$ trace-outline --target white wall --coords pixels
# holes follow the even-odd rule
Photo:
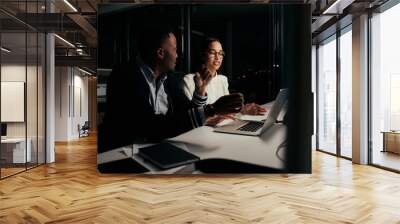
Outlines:
[[[24,82],[26,87],[26,100],[22,109],[22,113],[26,113],[26,120],[22,122],[7,122],[7,137],[12,138],[24,138],[25,134],[31,141],[31,148],[33,161],[36,162],[36,158],[38,158],[40,163],[44,163],[44,159],[45,141],[44,137],[45,133],[44,126],[45,126],[44,109],[45,92],[44,87],[44,75],[42,71],[43,70],[41,66],[31,65],[27,65],[19,63],[6,63],[1,65],[1,80],[15,82],[13,81]],[[10,110],[10,108],[1,107],[1,111]],[[3,95],[2,97],[8,97]],[[8,111],[12,113],[14,111]],[[36,156],[38,152],[39,156]]]
[[[72,135],[77,138],[79,133],[77,127],[79,123],[81,127],[89,118],[89,114],[88,109],[89,104],[88,99],[88,76],[84,76],[86,75],[75,68],[74,72],[75,76],[74,75],[75,80],[74,82],[75,90],[79,87],[81,92],[80,94],[80,98],[81,114],[80,112],[76,110],[77,108],[75,107],[75,117],[73,125],[73,129]],[[78,100],[76,96],[75,94],[75,100]],[[74,103],[77,104],[77,102]]]
[[[25,64],[21,65],[17,64],[3,64],[1,67],[1,77],[2,81],[25,81],[25,68],[26,70]]]
[[[68,110],[69,106],[69,98],[68,94],[69,92],[70,76],[68,67],[56,67],[55,70],[55,128],[55,141],[67,141],[69,138],[68,134],[69,124],[68,126],[69,112]]]
[[[25,67],[25,64],[3,64],[1,67],[1,81],[14,81],[23,82],[27,83],[25,79],[27,74],[28,81],[27,94],[27,106],[28,136],[34,132],[36,138],[36,126],[37,118],[36,109],[37,105],[36,82],[36,66],[29,66]],[[25,137],[25,127],[27,122],[7,122],[7,133],[8,137]],[[1,108],[1,110],[5,110],[8,108]],[[44,105],[38,105],[40,107]]]
[[[7,82],[1,81],[1,109],[2,107],[1,114],[1,122],[24,122],[25,120],[24,116],[25,100],[25,82]],[[36,105],[33,107],[36,108]]]
[[[79,138],[78,128],[78,124],[82,126],[88,119],[88,78],[81,72],[77,69],[72,67],[56,67],[56,86],[55,103],[56,111],[55,115],[56,123],[56,130],[55,141],[67,141]]]
[[[1,81],[17,81],[26,82],[25,77],[26,73],[26,69],[25,64],[3,64],[1,67]],[[7,123],[7,136],[10,137],[25,137],[25,122],[9,122],[11,123]],[[6,110],[6,108],[1,108],[1,110]],[[28,70],[32,70],[29,67]]]

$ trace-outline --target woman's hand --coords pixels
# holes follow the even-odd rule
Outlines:
[[[242,94],[240,93],[231,93],[233,94],[225,95],[221,97],[211,105],[214,110],[215,110],[215,114],[221,115],[225,115],[239,112],[242,110],[243,106],[244,99]]]
[[[216,126],[216,125],[224,120],[229,119],[235,120],[236,118],[233,116],[236,114],[228,114],[224,115],[218,115],[208,118],[207,119],[205,125],[210,126]]]
[[[264,108],[257,104],[253,103],[249,103],[244,105],[241,111],[242,114],[251,115],[263,115],[266,111],[267,113],[267,109]]]
[[[195,82],[198,95],[205,96],[206,92],[206,88],[209,83],[213,77],[214,75],[214,73],[207,68],[205,67],[203,67],[200,72],[200,73],[195,75]]]

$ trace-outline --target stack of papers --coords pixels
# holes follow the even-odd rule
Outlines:
[[[274,101],[268,103],[260,106],[264,106],[262,107],[267,108],[267,112],[265,114],[261,115],[246,115],[239,113],[234,116],[236,120],[253,121],[265,121],[268,115],[269,108],[271,108]],[[218,127],[231,124],[235,121],[232,119],[226,119],[215,125]]]
[[[235,115],[235,119],[239,120],[248,121],[265,121],[266,118],[268,113],[266,113],[263,115],[244,115],[240,113],[239,113]],[[231,124],[236,120],[230,119],[226,119],[215,125],[218,127],[227,125]]]

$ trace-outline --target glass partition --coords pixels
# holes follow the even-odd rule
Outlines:
[[[6,126],[6,133],[2,134],[1,147],[1,169],[2,178],[22,171],[26,170],[26,162],[30,162],[31,152],[28,148],[30,144],[26,140],[26,107],[25,103],[27,86],[26,85],[27,69],[26,62],[27,58],[26,45],[26,32],[16,32],[4,33],[1,34],[1,44],[2,48],[1,55],[1,119],[2,124]]]
[[[400,3],[393,7],[379,14],[374,14],[371,20],[371,39],[372,43],[371,54],[371,104],[370,110],[372,151],[371,159],[373,164],[396,170],[400,170],[400,105],[399,101],[400,91],[400,66],[398,53],[400,52],[400,31],[398,28],[398,21],[400,21]]]
[[[38,123],[37,115],[38,117],[37,109],[38,101],[37,103],[38,93],[37,83],[38,77],[38,68],[37,64],[38,60],[37,52],[38,53],[37,48],[38,36],[36,32],[28,32],[27,35],[27,79],[26,83],[27,87],[26,101],[27,119],[27,137],[28,149],[30,148],[31,153],[27,165],[28,168],[32,167],[37,165],[37,148],[38,150],[37,137],[38,128],[37,121]]]
[[[21,172],[45,162],[45,60],[46,56],[45,49],[45,35],[38,30],[16,18],[11,14],[6,14],[0,11],[0,39],[1,53],[0,62],[1,100],[0,98],[1,124],[0,165],[0,178],[4,178],[11,175]],[[12,7],[18,4],[18,9],[16,17],[21,18],[25,16],[24,12],[33,13],[38,13],[43,12],[44,1],[16,1],[12,2],[1,2],[0,7]]]
[[[318,50],[318,121],[318,134],[317,141],[318,143],[317,148],[320,150],[335,154],[336,154],[337,143],[336,132],[337,128],[336,121],[336,92],[337,94],[336,85],[337,80],[336,63],[336,36],[334,35],[326,41],[320,44]]]
[[[345,29],[340,37],[340,102],[340,155],[349,158],[353,157],[352,156],[352,38],[351,25]]]
[[[37,150],[37,161],[38,165],[45,163],[46,154],[45,149],[45,102],[46,96],[45,97],[46,90],[45,92],[46,87],[45,80],[46,82],[45,75],[46,56],[45,47],[46,43],[45,34],[41,33],[38,33],[38,56],[37,73],[38,71],[37,78],[37,103],[38,101],[37,110]]]

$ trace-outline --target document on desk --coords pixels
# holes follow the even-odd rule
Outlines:
[[[246,121],[262,121],[266,119],[268,114],[268,113],[263,114],[265,115],[245,115],[241,114],[237,116],[238,119]]]
[[[239,120],[248,121],[262,121],[262,122],[266,120],[268,113],[266,113],[263,115],[245,115],[240,113],[236,115],[235,114],[235,119]],[[235,120],[233,119],[225,119],[216,125],[216,127],[220,127],[222,126],[234,124]]]
[[[235,115],[235,119],[245,121],[260,121],[264,122],[267,117],[267,115],[247,115],[237,114],[239,115]],[[234,124],[236,120],[232,119],[225,119],[217,124],[216,127],[220,127],[222,126]]]
[[[240,113],[239,113],[234,117],[240,120],[249,121],[263,121],[267,118],[269,110],[272,106],[274,102],[275,101],[273,101],[266,104],[262,105],[261,106],[267,109],[267,112],[262,115],[247,115]]]

